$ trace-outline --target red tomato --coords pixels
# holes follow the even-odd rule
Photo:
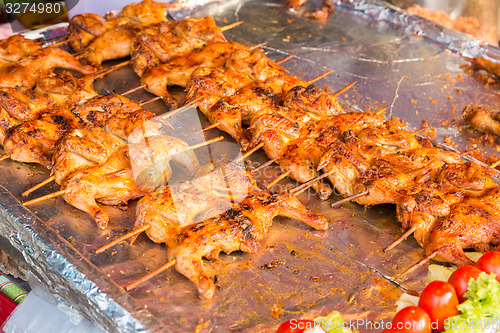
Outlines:
[[[499,245],[496,250],[496,251],[500,251],[500,245]]]
[[[466,265],[459,268],[454,272],[453,272],[448,281],[451,285],[452,284],[456,292],[458,299],[461,304],[463,302],[467,299],[463,296],[467,292],[468,283],[471,278],[476,279],[481,272],[481,270],[475,267],[468,265]]]
[[[304,319],[291,319],[281,324],[277,330],[276,333],[300,333],[304,332],[304,330],[311,328],[312,328],[316,325],[320,325],[312,320]]]
[[[494,273],[496,274],[496,278],[500,283],[500,252],[496,251],[491,251],[481,256],[476,263],[475,267],[485,272],[490,273]]]
[[[442,281],[433,281],[424,289],[420,297],[419,306],[429,314],[431,321],[431,327],[433,332],[440,332],[444,330],[445,320],[450,317],[459,314],[457,307],[459,303],[454,287],[450,283]]]
[[[412,333],[431,333],[431,321],[429,316],[425,310],[420,307],[414,306],[411,306],[404,308],[397,313],[392,322],[392,330],[396,330],[397,332]]]

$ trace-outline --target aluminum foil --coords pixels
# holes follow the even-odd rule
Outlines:
[[[133,229],[135,206],[133,202],[125,211],[112,207],[105,207],[111,220],[108,230],[100,231],[90,217],[56,198],[26,209],[18,201],[21,192],[48,177],[48,172],[37,166],[4,161],[0,165],[0,200],[1,232],[23,256],[31,268],[58,298],[72,305],[106,330],[112,332],[177,332],[192,331],[201,323],[205,332],[266,332],[274,330],[280,322],[291,318],[304,317],[312,318],[336,310],[363,332],[380,330],[380,323],[394,317],[396,299],[405,290],[421,290],[425,283],[425,266],[403,281],[395,281],[392,277],[423,257],[423,251],[412,238],[386,254],[381,250],[401,233],[394,206],[387,205],[368,208],[349,203],[336,210],[329,206],[338,196],[321,203],[312,191],[303,193],[299,197],[308,207],[324,215],[331,223],[328,231],[318,232],[285,218],[277,218],[267,237],[262,241],[258,255],[238,253],[223,256],[212,266],[218,277],[218,288],[212,300],[199,300],[193,284],[173,270],[167,271],[130,292],[124,292],[124,286],[166,262],[166,247],[151,242],[142,234],[133,246],[123,243],[97,256],[94,249]],[[335,91],[356,80],[357,85],[339,97],[347,110],[374,110],[389,104],[388,116],[404,118],[412,129],[420,128],[423,119],[437,129],[435,141],[441,144],[447,135],[458,148],[465,150],[471,133],[461,127],[461,110],[466,104],[473,103],[499,108],[499,87],[489,86],[460,67],[467,63],[461,55],[498,54],[498,49],[458,33],[447,30],[383,4],[355,0],[338,2],[327,23],[301,17],[286,9],[280,1],[250,1],[228,1],[170,13],[175,18],[211,15],[222,25],[242,20],[243,24],[225,33],[228,39],[247,44],[267,43],[264,47],[270,58],[277,60],[295,52],[297,56],[282,65],[294,75],[310,79],[330,69],[334,72],[317,83]],[[95,83],[100,93],[122,92],[139,85],[139,80],[128,66]],[[201,115],[188,113],[171,120],[176,130],[173,134],[194,144],[185,127],[195,123],[202,127],[208,123]],[[197,152],[199,159],[206,163],[213,156],[224,154],[236,156],[239,152],[227,136],[225,142]],[[279,174],[279,168],[273,165],[257,176],[259,183],[265,184]],[[144,107],[159,114],[166,111],[161,101]],[[260,152],[251,156],[251,162],[255,167],[268,159]],[[48,186],[33,193],[34,197],[58,190],[57,186]],[[152,96],[144,92],[136,92],[131,97],[140,102]],[[283,180],[275,189],[296,186],[292,181]],[[216,129],[208,133],[209,138],[221,135]]]

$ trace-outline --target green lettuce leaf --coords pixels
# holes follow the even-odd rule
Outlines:
[[[482,272],[477,279],[471,279],[469,282],[467,292],[464,296],[468,299],[457,307],[461,312],[461,314],[448,319],[447,329],[444,333],[475,333],[484,332],[500,326],[500,283],[495,279],[496,275]]]

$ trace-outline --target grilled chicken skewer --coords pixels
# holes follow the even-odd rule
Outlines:
[[[228,253],[238,250],[251,253],[256,253],[258,243],[267,233],[274,217],[280,215],[296,219],[309,225],[318,230],[326,230],[328,222],[324,218],[308,210],[296,199],[295,194],[284,193],[280,194],[263,191],[256,188],[249,174],[242,169],[235,165],[227,165],[223,168],[230,172],[229,177],[234,183],[216,181],[214,186],[207,191],[201,187],[187,184],[188,187],[182,189],[191,192],[205,191],[204,194],[211,193],[207,202],[208,206],[200,208],[196,205],[184,208],[185,201],[179,202],[178,209],[188,212],[187,216],[193,217],[197,214],[207,215],[210,206],[218,207],[221,198],[230,193],[235,193],[234,199],[240,199],[230,209],[217,216],[212,217],[196,223],[191,217],[188,221],[178,218],[174,208],[175,202],[167,190],[147,195],[138,204],[138,219],[135,227],[141,225],[136,231],[145,230],[150,238],[156,242],[165,242],[168,248],[169,264],[163,266],[151,274],[126,286],[127,291],[134,288],[143,281],[174,265],[178,272],[190,279],[197,287],[200,297],[205,298],[211,298],[214,291],[213,279],[207,275],[204,269],[203,258],[216,260],[220,251]],[[237,187],[236,193],[228,188],[228,183]],[[152,217],[154,222],[144,229],[144,221],[150,222]],[[211,182],[214,175],[213,171],[207,175]],[[217,173],[216,179],[221,179]]]
[[[177,4],[169,5],[149,0],[145,0],[139,3],[132,4],[125,6],[119,14],[115,16],[111,14],[106,15],[106,18],[96,14],[90,13],[79,14],[69,20],[69,28],[70,32],[67,38],[74,50],[81,51],[99,36],[108,31],[120,25],[127,25],[132,24],[145,26],[157,24],[167,21],[166,13],[166,9],[175,7]]]
[[[95,220],[98,226],[102,229],[106,228],[109,218],[107,214],[96,202],[106,205],[124,205],[130,200],[138,198],[151,191],[151,187],[142,187],[137,184],[137,174],[147,177],[146,181],[153,183],[160,179],[166,184],[172,172],[169,163],[172,159],[185,166],[189,171],[194,172],[199,165],[192,150],[205,146],[223,139],[223,137],[210,140],[197,145],[191,146],[179,139],[168,136],[155,136],[150,138],[145,142],[134,144],[128,146],[124,145],[115,150],[103,164],[83,167],[74,171],[66,178],[56,195],[62,195],[63,199],[71,205],[90,214]],[[56,194],[51,194],[23,203],[25,206],[37,203],[48,198],[53,198]],[[135,162],[135,171],[131,161]]]
[[[14,35],[4,39],[0,39],[0,66],[6,63],[17,62],[31,53],[40,50],[42,47],[39,41],[28,39],[20,35]]]
[[[35,51],[18,61],[5,64],[0,67],[0,87],[23,87],[28,89],[34,87],[39,79],[50,74],[54,68],[63,68],[75,70],[85,74],[90,74],[94,72],[94,68],[86,65],[82,65],[79,61],[70,54],[58,48],[49,48],[51,47]]]
[[[253,254],[257,253],[258,243],[265,237],[275,216],[285,216],[302,222],[317,230],[326,230],[328,223],[325,219],[309,210],[293,195],[286,193],[279,194],[255,191],[243,200],[239,205],[219,216],[185,227],[174,237],[167,241],[167,254],[169,261],[175,260],[175,269],[194,283],[201,298],[212,298],[215,288],[213,278],[205,271],[203,259],[217,260],[220,252],[230,253],[238,250]]]

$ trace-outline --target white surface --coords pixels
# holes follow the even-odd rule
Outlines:
[[[5,333],[103,333],[103,331],[94,325],[69,306],[56,300],[39,280],[31,274],[27,274],[27,278],[32,290],[28,295],[16,308],[4,324],[2,328]]]

